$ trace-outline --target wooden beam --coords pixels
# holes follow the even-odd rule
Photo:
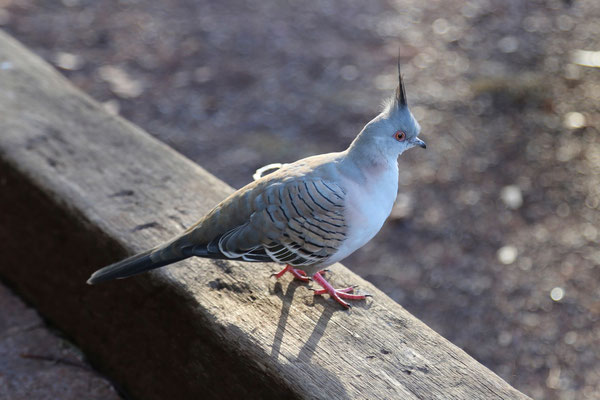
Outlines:
[[[0,274],[84,350],[93,363],[136,398],[153,399],[218,398],[487,399],[517,399],[528,398],[426,326],[383,293],[341,265],[332,267],[332,281],[338,285],[357,284],[374,297],[346,312],[329,299],[314,298],[308,287],[285,278],[277,281],[268,277],[279,268],[274,264],[251,264],[193,259],[140,276],[91,287],[84,283],[92,271],[115,260],[167,240],[204,214],[233,190],[192,162],[123,119],[107,114],[98,104],[72,86],[51,67],[6,35],[0,33],[0,238],[1,243]]]

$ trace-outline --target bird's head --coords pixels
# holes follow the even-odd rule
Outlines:
[[[363,130],[358,136],[352,146],[368,147],[372,150],[376,150],[380,153],[390,158],[396,158],[406,150],[416,146],[426,148],[425,142],[418,137],[420,130],[420,126],[410,111],[408,105],[399,63],[398,61],[398,86],[394,96],[385,103],[383,111],[365,126]]]

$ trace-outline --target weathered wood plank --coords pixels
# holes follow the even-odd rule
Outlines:
[[[333,267],[332,281],[337,285],[358,284],[375,297],[345,312],[328,300],[313,297],[307,286],[285,279],[277,281],[268,278],[278,266],[192,259],[142,276],[91,287],[84,284],[90,272],[116,259],[162,242],[192,223],[232,190],[207,172],[123,119],[106,114],[99,105],[72,87],[64,78],[5,34],[0,34],[0,206],[3,212],[0,228],[1,253],[0,274],[29,299],[41,312],[74,339],[95,363],[137,398],[152,399],[214,397],[253,398],[452,399],[520,399],[526,397],[408,313],[380,291],[339,264]]]

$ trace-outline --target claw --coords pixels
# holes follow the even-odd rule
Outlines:
[[[311,280],[307,275],[305,271],[298,269],[296,269],[289,265],[285,265],[287,266],[279,272],[277,273],[272,274],[271,277],[275,276],[278,279],[282,276],[287,272],[290,272],[294,277],[294,278],[304,282],[308,282]]]
[[[353,294],[355,287],[353,286],[341,289],[335,289],[330,283],[326,281],[322,275],[323,271],[318,271],[312,278],[324,289],[316,290],[314,291],[314,295],[318,295],[329,294],[331,297],[345,308],[350,308],[350,304],[342,299],[355,300],[360,300],[365,299],[368,295],[361,295]]]

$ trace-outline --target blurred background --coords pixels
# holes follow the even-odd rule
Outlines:
[[[0,26],[54,65],[77,86],[115,112],[132,121],[236,188],[243,186],[258,167],[275,162],[288,162],[317,153],[343,150],[392,93],[397,82],[396,59],[399,47],[408,99],[429,149],[411,151],[400,158],[400,193],[392,215],[378,236],[344,263],[388,293],[405,308],[523,392],[537,399],[600,399],[600,108],[600,3],[596,0],[469,0],[418,1],[414,0],[314,0],[299,2],[275,0],[61,0],[0,0]]]

